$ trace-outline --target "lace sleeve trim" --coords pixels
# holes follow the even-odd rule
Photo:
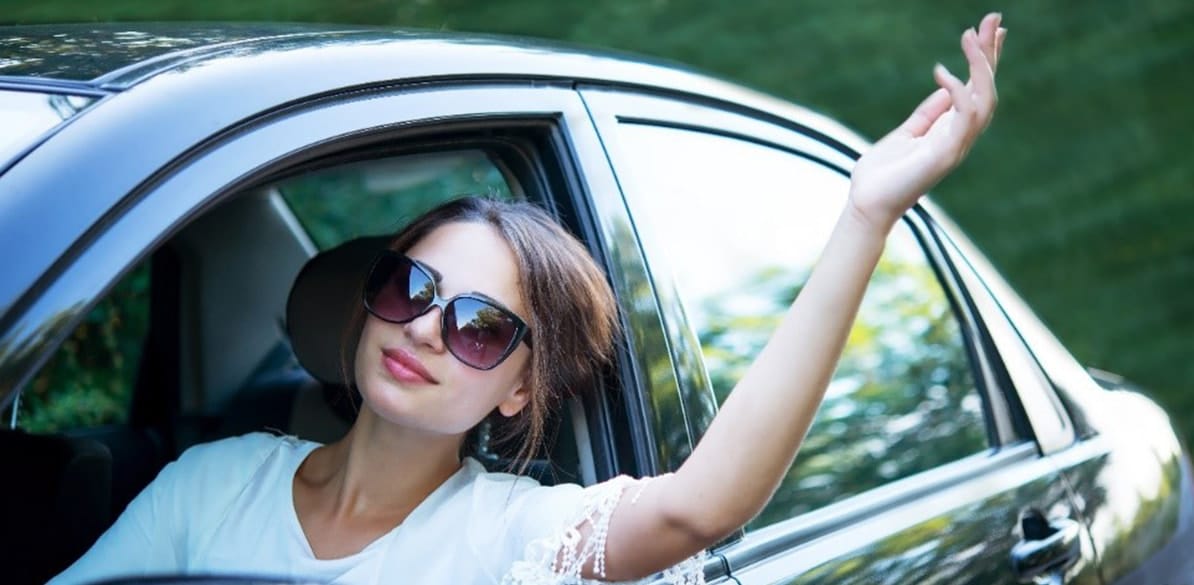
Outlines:
[[[652,478],[636,479],[625,476],[620,476],[587,490],[583,497],[581,509],[562,532],[534,540],[527,544],[523,559],[516,561],[502,580],[502,585],[563,585],[567,584],[594,585],[605,583],[606,544],[611,517],[626,490],[634,488],[631,504],[635,504]],[[704,585],[704,571],[705,551],[701,552],[665,570],[659,575],[635,582],[642,584],[653,582],[658,578],[671,585]],[[591,558],[598,580],[584,579],[581,572]],[[587,524],[590,530],[590,537],[583,540],[580,529]]]

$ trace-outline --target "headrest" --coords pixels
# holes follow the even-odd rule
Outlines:
[[[308,260],[297,276],[289,294],[286,311],[286,326],[293,350],[300,364],[316,378],[324,383],[342,385],[344,381],[340,366],[341,345],[346,338],[346,327],[355,308],[359,306],[362,283],[377,253],[385,247],[390,238],[383,236],[357,238],[320,253]],[[348,338],[355,344],[357,333],[353,332]]]

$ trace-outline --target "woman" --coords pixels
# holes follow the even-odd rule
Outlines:
[[[579,244],[535,208],[473,199],[449,204],[428,214],[397,235],[372,268],[354,324],[346,367],[365,404],[347,437],[326,446],[261,433],[194,447],[165,469],[82,559],[51,582],[57,585],[132,574],[212,572],[286,576],[341,583],[565,583],[578,578],[614,581],[640,579],[664,570],[674,583],[700,583],[701,552],[746,523],[764,506],[789,467],[824,393],[867,284],[891,227],[920,196],[959,163],[990,120],[995,104],[994,71],[1005,34],[998,15],[988,15],[977,30],[966,30],[961,41],[971,72],[965,84],[938,65],[933,74],[940,88],[856,164],[848,202],[816,268],[786,316],[685,463],[674,473],[642,480],[619,478],[584,489],[577,486],[542,487],[525,478],[485,472],[475,460],[459,457],[467,434],[489,415],[505,421],[524,439],[521,456],[532,454],[543,434],[543,418],[562,392],[594,374],[610,356],[616,322],[613,299],[597,267]]]

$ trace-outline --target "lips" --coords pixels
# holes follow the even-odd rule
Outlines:
[[[438,380],[434,378],[411,352],[400,348],[384,348],[382,352],[382,366],[397,380],[405,383],[422,384],[438,384]]]

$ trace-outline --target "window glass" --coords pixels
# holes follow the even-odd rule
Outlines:
[[[445,201],[465,195],[476,194],[508,199],[512,196],[510,188],[497,165],[483,150],[456,151],[414,154],[342,165],[309,173],[280,182],[277,187],[319,249],[328,249],[355,237],[393,233],[422,213]]]
[[[804,283],[845,202],[849,185],[848,178],[811,160],[759,144],[695,131],[625,123],[618,132],[624,160],[633,161],[630,205],[644,236],[659,243],[647,248],[666,252],[662,260],[674,278],[686,315],[699,340],[709,378],[720,403],[744,373]],[[981,451],[987,447],[982,408],[966,346],[950,303],[910,228],[901,222],[889,239],[824,402],[794,465],[769,505],[747,529],[775,523],[881,485]]]
[[[127,275],[93,308],[37,376],[22,391],[16,420],[18,428],[34,433],[48,433],[127,422],[139,361],[148,329],[150,277],[147,261]]]

